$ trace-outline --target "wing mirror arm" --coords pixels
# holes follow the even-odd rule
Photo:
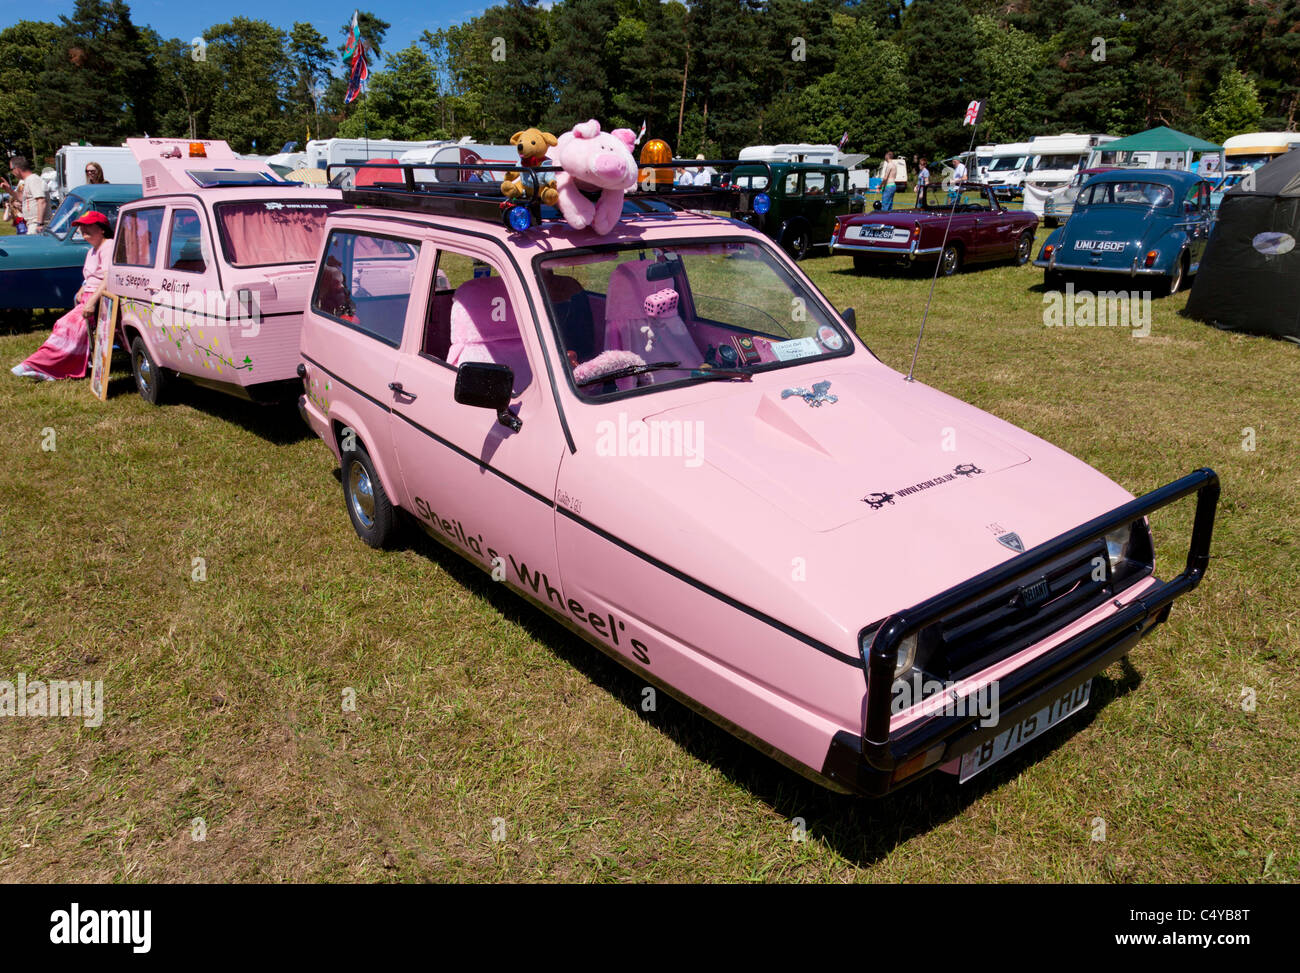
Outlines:
[[[851,307],[841,310],[840,315],[845,324],[856,334],[858,333],[856,318],[856,313],[854,308]]]
[[[457,403],[496,410],[498,423],[517,433],[522,427],[522,420],[509,410],[514,382],[513,370],[507,365],[483,362],[464,362],[458,368],[453,398]]]

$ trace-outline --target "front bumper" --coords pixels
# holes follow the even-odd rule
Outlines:
[[[865,729],[861,736],[841,731],[832,741],[821,775],[837,788],[871,797],[886,794],[959,757],[1045,706],[1051,699],[1087,680],[1129,652],[1138,641],[1167,618],[1173,601],[1199,584],[1208,566],[1210,545],[1220,487],[1216,472],[1203,468],[1132,501],[911,608],[891,616],[879,630],[865,658],[867,679]],[[944,616],[962,610],[988,592],[1021,578],[1031,578],[1045,565],[1194,492],[1198,497],[1185,570],[1173,579],[1150,586],[1105,619],[1026,663],[998,682],[999,713],[996,725],[984,727],[978,715],[937,715],[908,724],[891,734],[892,689],[900,646],[907,637]]]

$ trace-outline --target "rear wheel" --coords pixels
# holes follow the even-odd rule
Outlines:
[[[1017,242],[1015,254],[1015,263],[1019,266],[1026,264],[1029,260],[1031,255],[1034,239],[1034,235],[1033,231],[1025,231],[1021,235]]]
[[[359,537],[372,548],[384,548],[394,540],[396,519],[394,509],[367,453],[359,446],[353,450],[344,453],[342,459],[342,484],[345,503],[349,517]]]
[[[1175,294],[1181,289],[1184,283],[1186,275],[1187,262],[1185,256],[1181,256],[1178,260],[1175,266],[1174,272],[1166,278],[1164,282],[1163,291],[1166,296]]]
[[[166,377],[163,371],[152,359],[142,338],[137,334],[131,342],[130,349],[132,370],[138,391],[143,400],[153,406],[161,403],[166,383]]]
[[[946,245],[939,259],[939,273],[943,276],[951,276],[959,270],[961,265],[961,252],[959,246],[950,243]]]

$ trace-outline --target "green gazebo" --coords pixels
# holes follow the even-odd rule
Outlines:
[[[1097,146],[1096,151],[1107,154],[1114,153],[1155,152],[1166,156],[1176,154],[1182,155],[1182,164],[1179,168],[1191,171],[1194,154],[1218,153],[1218,171],[1222,172],[1224,167],[1223,146],[1162,126],[1155,128]]]

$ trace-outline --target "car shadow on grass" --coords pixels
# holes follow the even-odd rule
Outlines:
[[[1125,656],[1119,672],[1095,676],[1087,706],[1048,733],[995,764],[963,786],[952,776],[933,772],[891,796],[875,799],[837,794],[804,777],[737,738],[677,700],[658,693],[656,711],[646,713],[642,708],[647,680],[619,664],[425,533],[405,514],[407,521],[401,546],[435,561],[452,579],[491,604],[505,618],[523,628],[527,634],[682,749],[764,803],[788,820],[793,835],[797,819],[802,819],[810,837],[822,841],[848,861],[866,867],[885,858],[898,846],[963,813],[972,803],[1003,786],[1086,728],[1105,705],[1138,687],[1142,679]]]
[[[281,446],[292,445],[311,438],[315,435],[302,419],[293,403],[261,404],[173,377],[164,392],[164,398],[159,408],[186,406],[212,417],[240,427],[275,445]],[[137,394],[136,383],[124,359],[120,365],[115,355],[115,370],[108,384],[108,399]],[[117,370],[125,368],[126,374]]]

